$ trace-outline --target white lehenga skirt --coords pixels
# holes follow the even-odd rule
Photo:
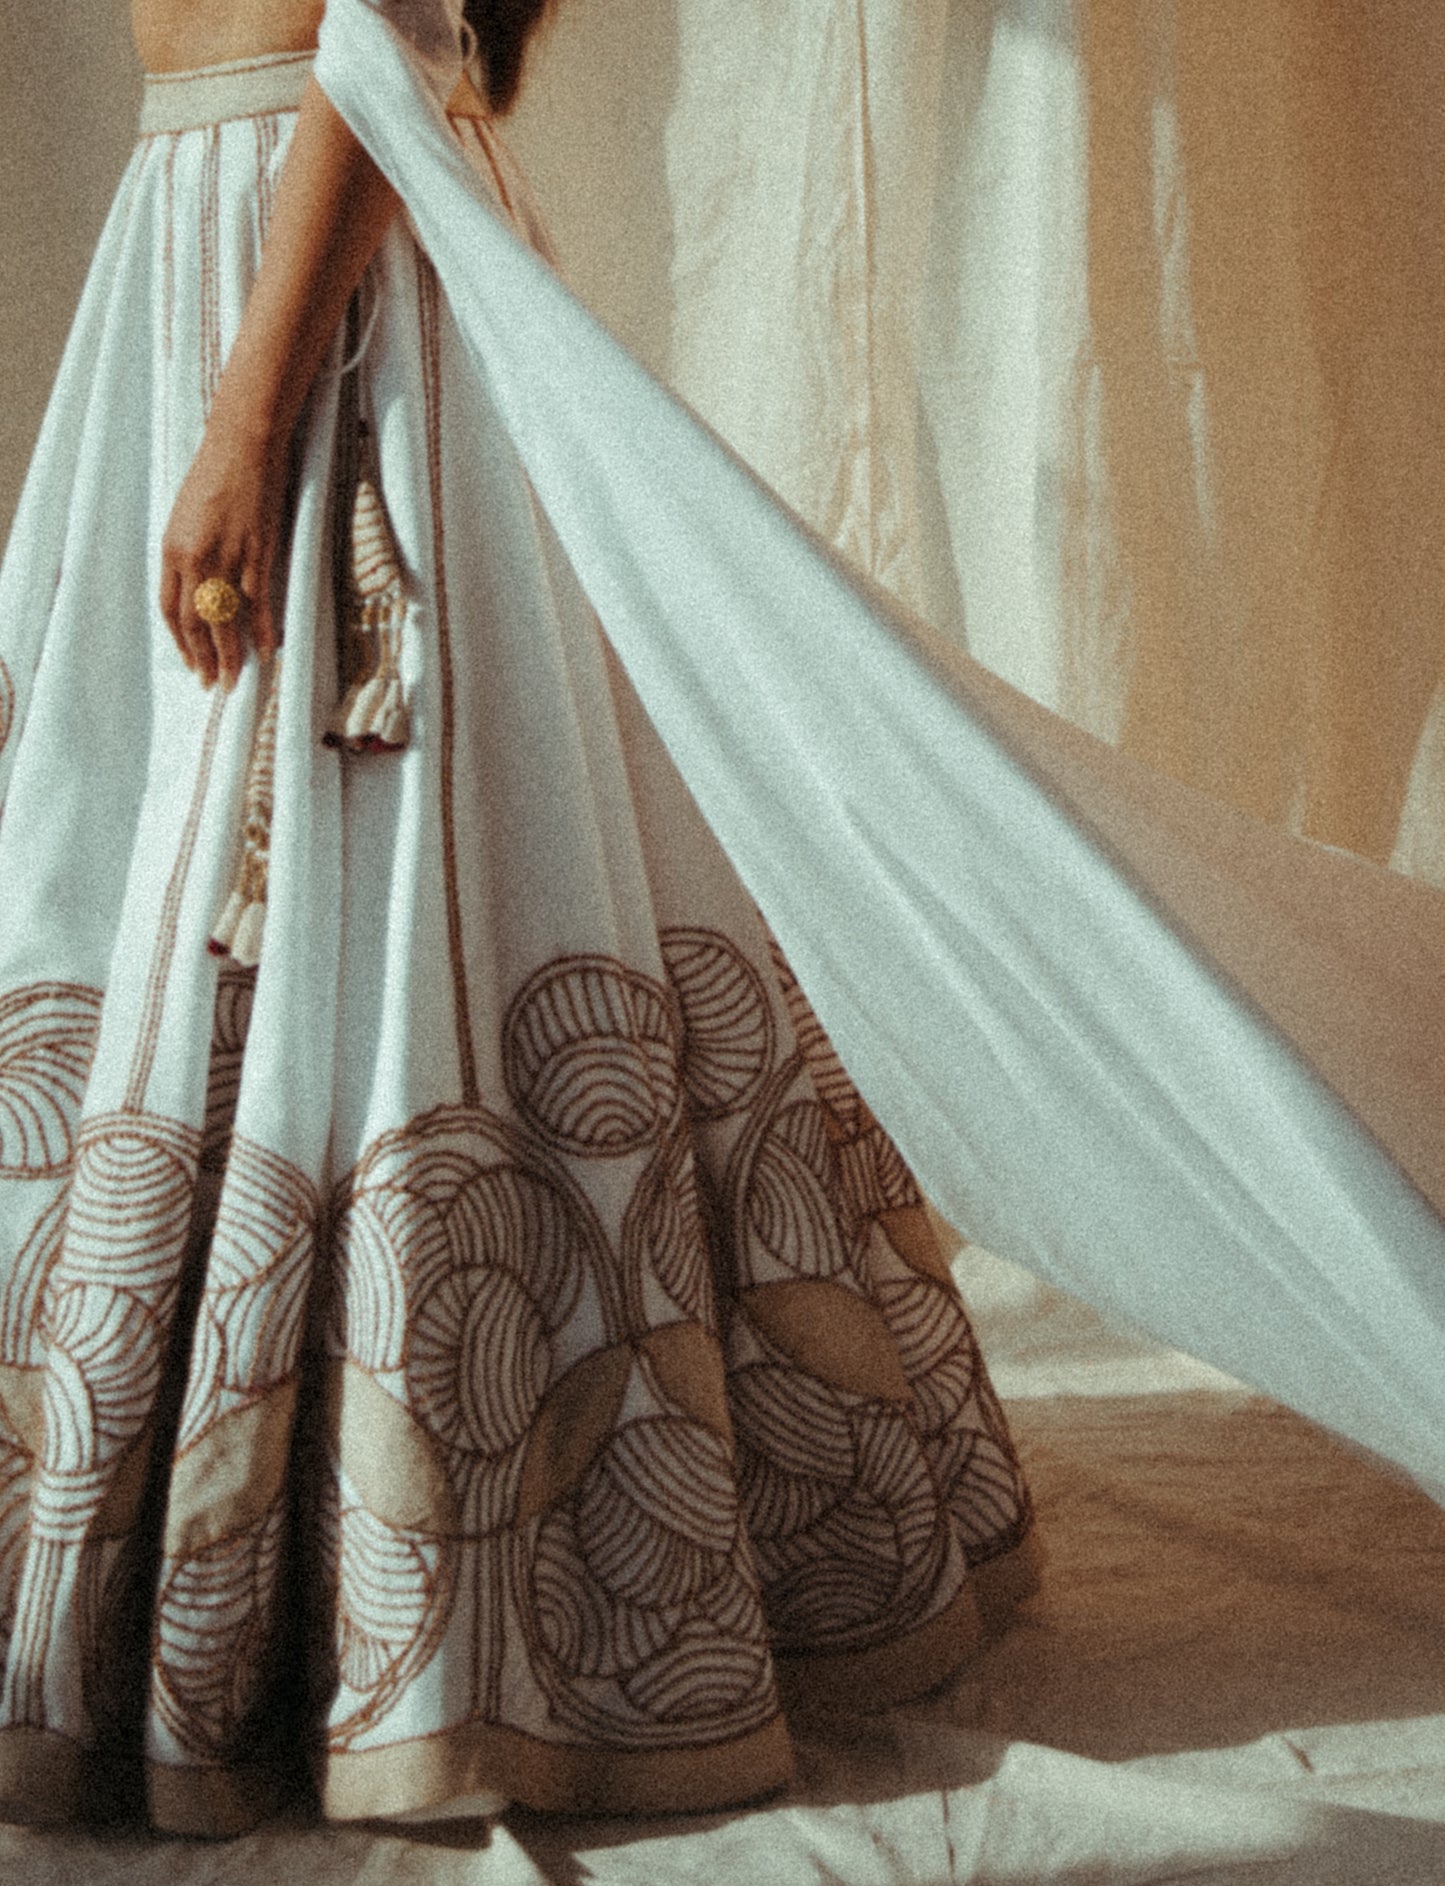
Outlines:
[[[406,227],[392,229],[361,296],[360,364],[322,375],[298,438],[281,661],[226,696],[198,689],[157,615],[159,538],[253,277],[302,68],[259,62],[197,87],[153,86],[142,136],[101,243],[22,503],[0,590],[0,1812],[23,1818],[71,1814],[107,1786],[146,1787],[153,1818],[178,1831],[229,1832],[250,1823],[307,1766],[331,1816],[399,1815],[489,1788],[539,1807],[637,1809],[721,1805],[776,1786],[790,1766],[780,1695],[900,1697],[944,1677],[977,1635],[977,1595],[1026,1585],[1027,1494],[973,1337],[910,1176],[855,1094],[614,666]],[[336,627],[358,409],[370,418],[384,502],[406,580],[410,744],[400,753],[344,755],[322,743],[339,695]],[[257,729],[271,685],[278,690],[265,937],[258,970],[218,961],[206,945],[236,873]],[[455,121],[502,205],[530,230],[521,183],[485,122]]]

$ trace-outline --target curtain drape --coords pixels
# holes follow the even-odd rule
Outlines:
[[[1268,820],[1445,882],[1445,703],[1437,698],[1445,636],[1445,204],[1436,185],[1445,161],[1445,16],[1402,0],[1320,9],[1310,0],[911,0],[569,1],[543,50],[514,134],[558,224],[566,267],[604,317],[829,539],[981,660],[1049,706],[1171,773]]]

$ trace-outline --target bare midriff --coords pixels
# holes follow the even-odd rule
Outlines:
[[[314,50],[325,0],[131,0],[133,33],[142,67],[152,73],[183,71],[265,55]]]

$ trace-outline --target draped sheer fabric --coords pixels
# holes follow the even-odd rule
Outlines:
[[[322,34],[321,82],[402,193],[552,522],[652,718],[779,937],[860,1085],[946,1211],[986,1243],[1265,1387],[1283,1400],[1439,1482],[1445,1402],[1436,1361],[1445,1311],[1439,992],[1445,909],[1436,893],[1227,813],[1047,717],[919,626],[814,540],[479,207],[428,99],[446,76],[416,63],[387,7],[333,0]]]

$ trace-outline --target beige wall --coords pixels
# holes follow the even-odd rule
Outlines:
[[[0,384],[0,524],[7,527],[94,243],[131,145],[139,82],[123,0],[65,0],[59,5],[40,5],[34,0],[4,0],[0,7]]]
[[[667,378],[672,343],[674,218],[666,131],[681,81],[679,0],[566,0],[534,53],[524,97],[506,129],[539,198],[560,252],[564,273],[583,298],[653,370]]]

